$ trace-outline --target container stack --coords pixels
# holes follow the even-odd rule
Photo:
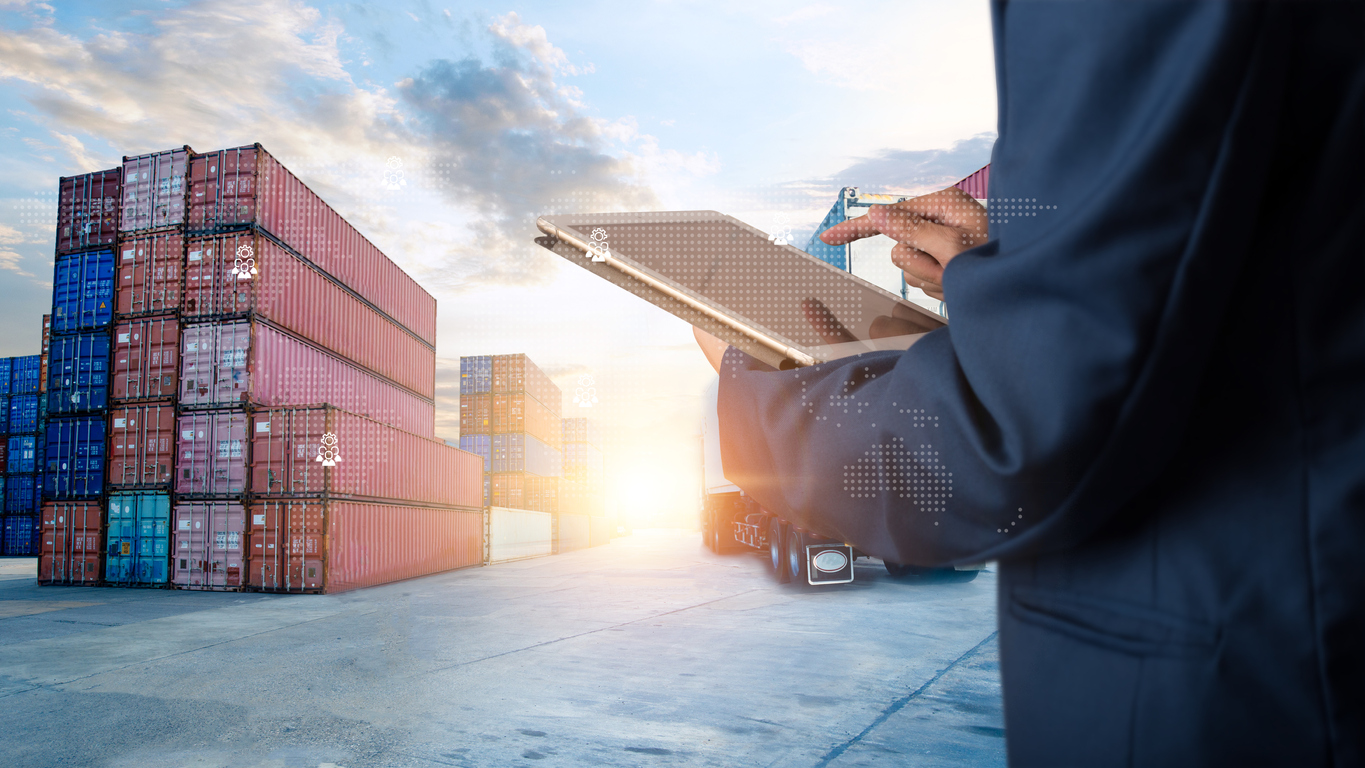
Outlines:
[[[48,418],[43,437],[43,468],[39,581],[48,584],[97,584],[100,579],[100,550],[102,542],[112,318],[114,309],[115,259],[121,204],[121,167],[60,179],[47,383],[45,397]]]
[[[121,586],[165,586],[169,577],[169,531],[176,450],[176,417],[182,298],[184,294],[185,226],[188,207],[188,170],[193,151],[188,147],[123,158],[123,194],[119,227],[114,327],[112,337],[111,405],[107,423],[109,445],[104,552],[104,581]]]
[[[31,555],[36,553],[41,480],[44,417],[45,409],[42,401],[40,372],[42,364],[41,355],[0,358],[0,424],[0,468],[5,472],[0,484],[3,507],[0,511],[0,555]]]
[[[461,357],[461,448],[485,458],[485,500],[489,506],[558,513],[558,484],[562,469],[560,412],[562,392],[525,354]]]
[[[563,471],[559,492],[560,515],[560,529],[588,530],[588,546],[594,546],[609,543],[612,527],[606,517],[604,467],[600,433],[595,420],[583,416],[562,419]]]

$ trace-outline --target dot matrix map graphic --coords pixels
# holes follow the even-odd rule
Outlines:
[[[940,460],[938,451],[929,443],[919,444],[917,449],[908,448],[903,438],[892,438],[891,443],[876,443],[851,465],[845,465],[843,469],[843,489],[849,493],[850,498],[878,498],[880,494],[895,494],[895,498],[912,500],[920,511],[934,515],[946,514],[948,501],[952,496],[952,474]]]

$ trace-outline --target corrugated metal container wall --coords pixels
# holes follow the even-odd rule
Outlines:
[[[115,311],[118,316],[125,316],[173,313],[180,308],[184,278],[185,247],[183,235],[178,230],[127,237],[119,243]]]
[[[181,495],[220,496],[244,493],[247,489],[248,416],[244,410],[221,410],[183,413],[177,419],[177,453],[175,491]]]
[[[489,434],[491,429],[491,404],[492,396],[488,394],[461,394],[460,399],[460,429],[462,435]]]
[[[27,515],[37,513],[41,507],[41,474],[12,474],[7,476],[5,485],[4,508],[4,515]]]
[[[54,269],[52,331],[56,333],[69,333],[82,330],[91,330],[106,327],[112,320],[114,308],[115,280],[115,259],[113,249],[105,249],[60,255],[55,258]]]
[[[237,321],[232,323],[187,325],[182,330],[180,405],[194,407],[214,407],[250,403],[268,406],[325,402],[423,436],[434,438],[435,416],[433,403],[301,340],[260,322]]]
[[[601,437],[596,420],[584,417],[571,417],[562,419],[562,440],[565,445],[566,459],[567,461],[567,443],[585,443],[592,446],[601,446]]]
[[[525,392],[542,404],[556,417],[561,416],[562,398],[561,390],[523,353],[493,356],[492,364],[491,391],[495,394]]]
[[[545,443],[555,450],[560,450],[561,428],[560,418],[544,405],[525,393],[507,394],[494,393],[491,397],[491,409],[490,430],[492,434],[528,433]]]
[[[42,451],[45,444],[43,435],[10,435],[8,440],[6,472],[11,474],[20,473],[34,473],[43,471],[43,456]]]
[[[9,434],[10,404],[10,397],[7,395],[0,395],[0,435]]]
[[[156,229],[185,224],[186,191],[186,175],[192,149],[186,146],[177,149],[124,158],[123,169],[123,203],[119,228],[121,232]]]
[[[109,486],[119,488],[141,488],[170,487],[177,448],[175,409],[170,404],[117,407],[110,411]]]
[[[239,501],[204,501],[200,502],[177,502],[173,515],[171,578],[176,587],[187,589],[236,590],[244,586],[243,578],[245,510]]]
[[[402,431],[386,424],[325,406],[257,410],[252,416],[251,493],[258,495],[320,495],[401,501],[476,508],[481,506],[482,461],[478,456],[417,435]]]
[[[99,582],[103,538],[102,533],[103,510],[100,503],[94,501],[48,502],[41,507],[41,550],[39,558],[39,583],[44,584],[66,584],[93,585]]]
[[[258,144],[194,156],[191,171],[192,180],[190,230],[206,231],[246,224],[257,225],[340,282],[350,287],[380,310],[434,347],[435,342],[436,300]]]
[[[53,414],[77,413],[104,410],[108,405],[109,371],[111,351],[110,338],[107,332],[94,332],[53,337],[49,361],[49,384],[47,398],[48,411]]]
[[[483,472],[491,472],[491,436],[487,434],[462,434],[459,440],[459,446],[461,450],[473,453],[483,458]]]
[[[59,182],[59,191],[56,250],[58,254],[114,245],[118,234],[119,203],[121,198],[120,184],[121,168],[116,168],[72,177],[62,177]]]
[[[0,472],[7,472],[8,458],[8,450],[9,442],[8,438],[4,436],[0,436]],[[6,414],[8,411],[7,406],[6,408]]]
[[[27,395],[13,395],[7,398],[7,408],[6,421],[8,434],[33,434],[39,431],[44,413],[42,406],[42,394],[29,394]]]
[[[9,395],[11,390],[12,367],[14,358],[10,357],[4,357],[0,359],[0,394]]]
[[[248,570],[249,585],[267,591],[324,591],[331,594],[481,564],[483,555],[483,513],[476,511],[352,501],[291,500],[254,502],[251,507],[251,552]]]
[[[39,391],[45,394],[48,380],[49,355],[51,331],[51,315],[47,314],[43,316],[43,325],[41,341],[40,366],[39,379]]]
[[[0,541],[0,553],[9,556],[31,556],[39,554],[41,543],[39,517],[36,513],[27,515],[14,515],[3,518],[3,537]]]
[[[191,239],[187,247],[186,288],[182,317],[188,322],[251,312],[430,399],[434,397],[435,353],[433,348],[338,284],[255,231]]]
[[[490,562],[500,562],[549,555],[553,550],[552,517],[550,513],[494,506],[489,509],[488,549]]]
[[[492,356],[461,356],[460,361],[461,378],[460,383],[460,395],[486,394],[492,392]]]
[[[42,361],[40,355],[32,355],[11,358],[11,373],[9,394],[35,394],[41,392],[41,379]]]
[[[178,392],[179,372],[178,356],[180,341],[180,322],[174,317],[150,317],[121,322],[115,327],[113,337],[111,398],[114,403],[144,400],[167,400],[175,398]]]
[[[559,513],[557,530],[558,536],[558,551],[562,553],[586,548],[591,545],[590,532],[590,518],[584,515]]]
[[[495,434],[491,436],[491,454],[492,472],[525,472],[542,476],[559,476],[562,472],[561,453],[533,436],[525,433]]]
[[[559,478],[537,476],[524,473],[492,473],[491,478],[491,505],[495,506],[546,512],[557,512],[557,495]]]
[[[49,420],[46,429],[46,439],[43,454],[44,464],[43,497],[49,499],[69,499],[92,498],[99,496],[103,491],[106,456],[106,421],[103,415],[95,416],[55,418]]]
[[[169,558],[170,496],[164,492],[111,493],[108,499],[105,575],[105,582],[118,585],[141,584],[153,585],[167,583]]]
[[[988,191],[990,164],[987,165],[963,179],[954,185],[966,192],[972,197],[979,200],[988,199]]]

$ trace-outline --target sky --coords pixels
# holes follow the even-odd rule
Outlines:
[[[155,1],[0,2],[0,329],[0,355],[35,354],[50,299],[58,178],[116,166],[122,157],[187,145],[201,151],[260,142],[438,299],[437,436],[458,438],[458,359],[463,355],[526,352],[566,393],[562,410],[601,422],[612,510],[636,526],[694,524],[699,510],[702,392],[714,377],[683,322],[534,246],[536,216],[552,212],[714,209],[764,228],[781,212],[803,244],[845,185],[876,193],[919,194],[951,184],[988,162],[997,118],[987,2],[744,3],[696,2],[454,4],[426,2]],[[586,409],[571,400],[589,375],[599,402]],[[403,184],[385,175],[396,160]]]

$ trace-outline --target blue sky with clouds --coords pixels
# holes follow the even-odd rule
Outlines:
[[[122,156],[188,144],[201,151],[260,141],[433,293],[439,302],[438,434],[457,435],[459,355],[527,351],[569,392],[583,373],[596,379],[611,469],[622,492],[665,498],[639,521],[684,519],[694,511],[700,391],[711,375],[681,322],[532,246],[535,215],[552,210],[716,208],[761,226],[780,211],[809,233],[845,183],[870,191],[916,193],[951,183],[987,162],[995,123],[995,93],[986,2],[761,3],[757,2],[521,3],[499,6],[413,2],[41,2],[0,0],[0,284],[0,356],[36,351],[41,314],[49,300],[57,177],[115,166]],[[409,185],[395,192],[381,184],[390,157],[401,158]]]

